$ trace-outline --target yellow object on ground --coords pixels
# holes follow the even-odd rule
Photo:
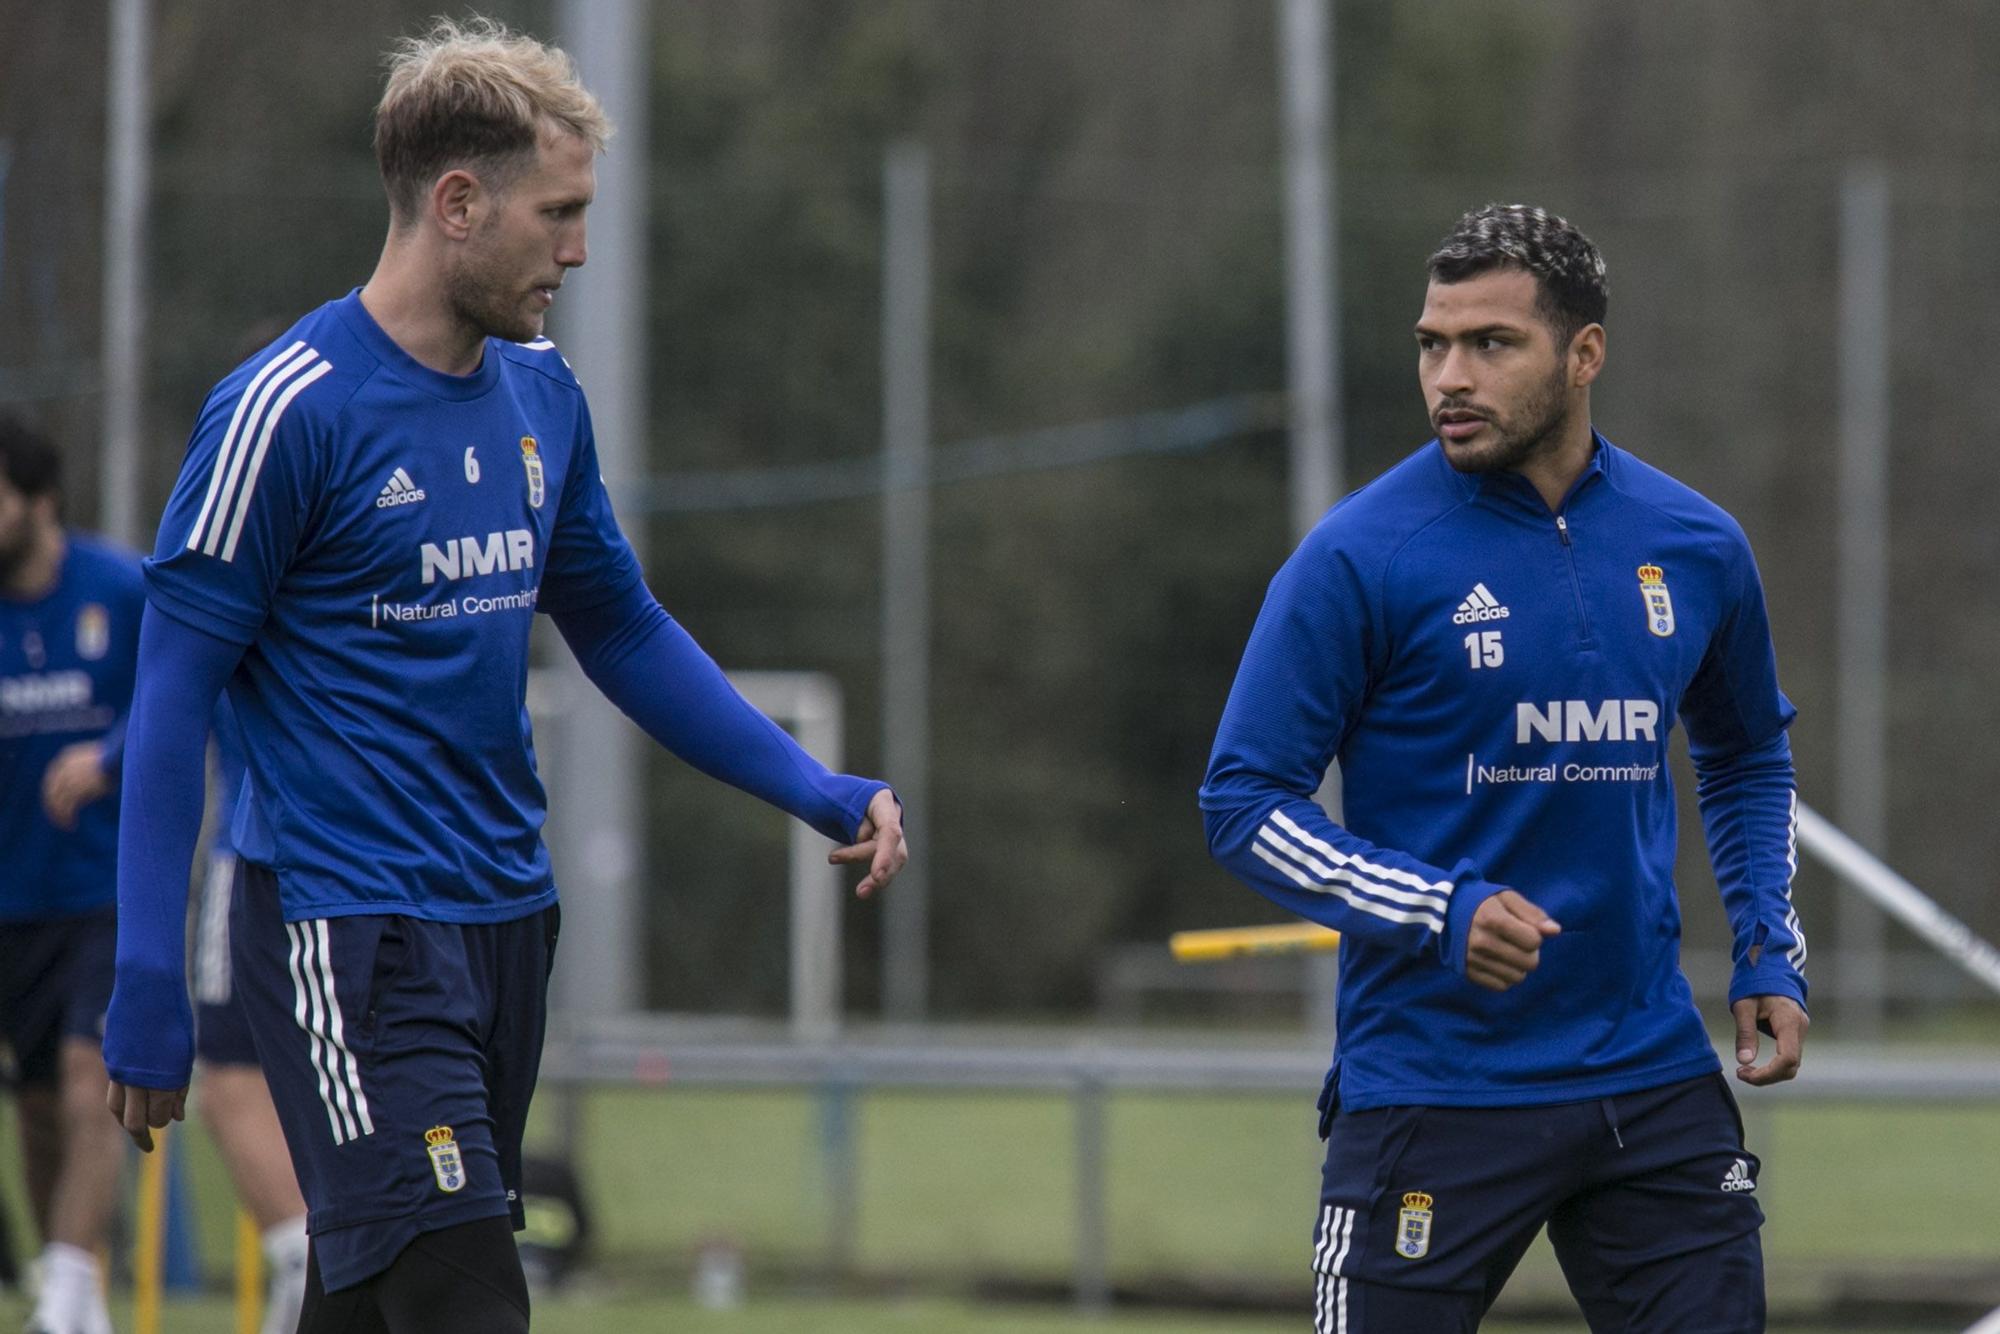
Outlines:
[[[1175,961],[1185,963],[1211,962],[1254,955],[1335,949],[1340,941],[1339,932],[1313,923],[1293,923],[1276,925],[1177,932],[1169,939]]]

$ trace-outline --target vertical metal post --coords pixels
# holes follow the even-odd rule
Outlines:
[[[843,1012],[842,923],[843,871],[829,864],[826,855],[832,844],[801,821],[791,820],[789,858],[790,934],[789,938],[790,1022],[792,1039],[803,1043],[828,1041],[838,1035]],[[730,672],[730,680],[753,707],[789,728],[801,747],[833,771],[844,769],[844,715],[839,685],[829,676],[807,672]]]
[[[842,958],[841,943],[842,889],[839,870],[826,862],[826,840],[799,820],[790,822],[791,914],[791,1026],[795,1041],[826,1041],[838,1035],[842,1009]],[[844,768],[844,743],[838,688],[830,678],[813,676],[794,714],[796,739],[805,750],[837,773]]]
[[[645,7],[634,0],[557,0],[557,27],[585,80],[617,127],[617,138],[597,163],[597,193],[587,219],[589,263],[569,275],[554,310],[562,350],[589,394],[601,472],[614,500],[645,471],[648,160],[647,145],[649,61]],[[639,873],[640,760],[637,731],[571,665],[560,785],[552,785],[552,844],[565,903],[563,963],[554,977],[563,1006],[585,1014],[635,1009],[641,999]],[[627,535],[642,549],[643,529],[627,529]]]
[[[882,992],[886,1016],[900,1022],[924,1020],[929,1008],[928,778],[930,741],[929,692],[930,407],[929,396],[930,255],[928,155],[922,144],[902,139],[888,149],[885,174],[884,298],[882,354],[884,385],[884,443],[882,637],[884,775],[904,800],[911,852],[907,866],[886,893],[883,908]]]
[[[107,144],[101,351],[103,389],[99,527],[122,543],[138,543],[137,494],[140,475],[140,437],[144,389],[146,302],[145,232],[150,184],[150,0],[113,0],[108,58]]]
[[[6,207],[6,188],[11,167],[12,147],[11,142],[4,138],[0,138],[0,277],[4,277],[6,262],[5,229]]]
[[[1282,69],[1286,210],[1288,369],[1290,408],[1291,527],[1295,539],[1302,539],[1337,498],[1342,483],[1336,274],[1334,266],[1335,212],[1332,122],[1332,29],[1327,0],[1280,0],[1282,13],[1278,36]]]
[[[859,1216],[853,1125],[854,1083],[837,1076],[820,1086],[819,1099],[822,1161],[827,1199],[825,1264],[834,1276],[845,1276],[853,1271]]]
[[[1074,1093],[1076,1218],[1075,1301],[1080,1310],[1095,1312],[1109,1308],[1111,1298],[1107,1224],[1106,1091],[1101,1077],[1086,1071],[1079,1075]]]
[[[1290,515],[1294,541],[1302,540],[1344,488],[1340,398],[1333,117],[1332,103],[1334,35],[1328,0],[1279,0],[1278,43],[1282,82],[1290,425]],[[1337,956],[1315,953],[1307,957],[1306,1018],[1309,1026],[1330,1033],[1333,1022],[1337,982]],[[1337,820],[1340,815],[1340,776],[1336,763],[1326,775],[1317,798]]]
[[[1888,591],[1887,587],[1890,396],[1889,284],[1890,186],[1884,165],[1868,161],[1851,163],[1843,179],[1841,197],[1839,384],[1839,466],[1837,761],[1839,822],[1851,837],[1877,855],[1887,854],[1886,720]],[[1882,1031],[1886,988],[1884,917],[1862,894],[1843,895],[1838,915],[1843,1012],[1853,1037],[1874,1038]]]

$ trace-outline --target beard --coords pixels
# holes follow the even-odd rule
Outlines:
[[[475,248],[445,279],[445,296],[457,318],[484,335],[519,343],[532,340],[542,332],[541,314],[525,309],[525,293],[516,288],[501,264]]]
[[[1487,418],[1493,441],[1467,450],[1456,450],[1447,443],[1445,451],[1448,462],[1458,472],[1479,475],[1517,469],[1560,437],[1570,418],[1565,367],[1559,363],[1555,371],[1521,406],[1517,412],[1505,418],[1494,416]],[[1450,409],[1465,409],[1468,405],[1445,398],[1431,413],[1434,430],[1438,428],[1437,414]]]
[[[36,547],[30,524],[24,520],[14,526],[13,533],[0,538],[0,586],[10,584],[16,575],[27,562]]]

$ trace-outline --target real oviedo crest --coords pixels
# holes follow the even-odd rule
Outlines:
[[[1402,1207],[1399,1213],[1397,1237],[1395,1247],[1397,1253],[1404,1258],[1413,1260],[1422,1258],[1428,1252],[1431,1236],[1433,1196],[1425,1192],[1415,1191],[1404,1194]]]
[[[520,443],[523,461],[527,477],[529,502],[532,507],[538,509],[542,507],[545,499],[545,479],[543,465],[537,442],[532,436],[523,436]]]
[[[467,1181],[459,1148],[455,1142],[453,1128],[440,1125],[425,1131],[425,1137],[434,1173],[441,1192],[452,1193],[462,1190]]]
[[[87,661],[100,660],[107,654],[109,646],[109,618],[107,610],[101,603],[86,603],[78,610],[75,625],[77,655]]]
[[[1646,613],[1647,627],[1652,635],[1663,638],[1672,636],[1675,626],[1674,613],[1669,593],[1664,580],[1664,570],[1656,565],[1648,564],[1640,566],[1637,572]]]

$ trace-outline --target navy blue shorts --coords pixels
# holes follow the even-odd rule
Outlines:
[[[0,923],[0,1030],[13,1054],[12,1080],[21,1087],[46,1087],[58,1082],[62,1039],[77,1037],[101,1044],[105,1014],[111,995],[116,947],[116,909],[111,906],[67,917]]]
[[[322,1282],[328,1292],[350,1287],[384,1270],[417,1235],[481,1218],[509,1215],[520,1229],[521,1144],[544,1038],[547,982],[560,918],[555,906],[512,922],[462,926],[399,916],[351,916],[284,922],[273,872],[254,863],[241,864],[230,922],[235,988],[243,1003],[308,1209],[308,1227]]]
[[[195,1049],[198,1060],[219,1065],[257,1065],[258,1059],[248,1019],[234,989],[230,950],[230,914],[239,862],[232,852],[212,853],[195,910],[190,955],[190,974],[195,1023]]]
[[[1314,1232],[1315,1334],[1447,1334],[1474,1329],[1543,1225],[1592,1331],[1637,1334],[1750,1334],[1764,1329],[1764,1289],[1759,1230],[1764,1218],[1755,1197],[1760,1161],[1744,1148],[1741,1118],[1720,1073],[1608,1098],[1528,1108],[1392,1107],[1331,1115],[1320,1208]]]

